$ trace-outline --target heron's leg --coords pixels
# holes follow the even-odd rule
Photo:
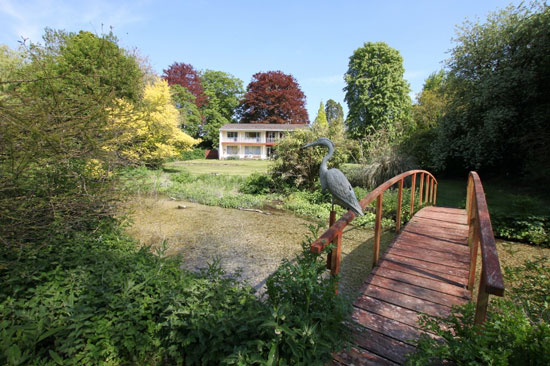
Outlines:
[[[332,195],[331,200],[331,205],[332,203],[331,211],[334,211],[334,198]]]

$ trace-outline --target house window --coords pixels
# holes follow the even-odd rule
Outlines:
[[[267,132],[267,142],[275,142],[276,140],[276,132]]]
[[[266,151],[268,159],[269,157],[270,159],[273,155],[274,150],[272,146],[267,146],[267,151]]]
[[[258,132],[245,132],[245,137],[250,140],[256,140],[258,143],[260,140],[260,133]]]
[[[236,132],[227,132],[228,141],[229,140],[237,141],[238,133]]]
[[[245,146],[245,155],[261,155],[261,147],[259,146]]]
[[[239,147],[237,146],[228,146],[227,149],[227,154],[230,155],[237,155],[239,152]]]

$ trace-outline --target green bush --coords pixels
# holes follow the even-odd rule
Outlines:
[[[192,160],[205,159],[205,155],[206,151],[205,149],[197,148],[187,151],[182,152],[180,160]]]
[[[418,168],[416,161],[411,156],[402,154],[397,150],[392,150],[387,153],[379,155],[373,158],[369,164],[358,167],[356,167],[345,169],[348,179],[353,186],[358,186],[366,188],[373,189],[393,177],[409,170]]]
[[[408,365],[440,364],[444,359],[451,364],[468,365],[550,365],[550,326],[548,322],[550,318],[550,261],[546,256],[532,260],[527,260],[521,267],[505,267],[505,278],[508,285],[505,299],[491,300],[486,322],[481,325],[474,326],[475,305],[471,303],[464,306],[454,308],[448,318],[441,318],[424,316],[421,320],[421,325],[424,330],[434,333],[442,339],[436,339],[426,336],[419,339],[417,351],[409,360]]]
[[[105,225],[93,235],[75,232],[72,239],[53,238],[39,249],[35,247],[12,248],[0,246],[0,279],[3,285],[0,291],[0,364],[11,365],[140,365],[211,365],[248,364],[269,365],[298,364],[321,365],[330,358],[330,352],[341,344],[343,328],[341,321],[347,315],[345,303],[333,293],[334,280],[322,276],[320,258],[304,252],[295,263],[284,262],[270,282],[269,293],[274,297],[264,302],[257,299],[252,288],[225,274],[215,260],[205,272],[194,274],[180,269],[181,258],[162,256],[162,250],[154,254],[148,247],[138,248],[113,225]],[[303,301],[310,298],[309,306]]]
[[[454,309],[448,318],[433,318],[425,316],[421,320],[421,324],[424,330],[431,332],[442,338],[436,339],[427,335],[422,336],[417,343],[417,351],[408,360],[407,365],[419,365],[441,364],[445,359],[448,364],[459,365],[518,365],[550,365],[550,326],[544,322],[533,324],[524,313],[522,308],[510,301],[502,300],[496,301],[488,313],[487,321],[479,326],[474,326],[475,305],[471,303]]]
[[[273,275],[268,278],[267,283],[268,302],[274,309],[278,310],[280,315],[276,316],[274,324],[276,337],[275,341],[271,346],[276,345],[275,353],[279,357],[274,364],[321,364],[331,358],[331,351],[342,348],[347,340],[347,331],[342,322],[348,318],[350,302],[334,293],[337,285],[337,277],[327,276],[326,264],[323,255],[314,254],[310,250],[310,244],[317,236],[319,227],[315,228],[310,227],[312,235],[302,243],[302,251],[293,261],[285,260]]]
[[[496,237],[515,241],[525,242],[546,247],[550,247],[550,217],[548,216],[527,215],[523,216],[517,215],[494,214],[491,217],[494,233]]]
[[[275,190],[275,183],[271,175],[264,174],[258,173],[253,173],[249,175],[239,188],[239,192],[248,194],[252,194],[259,195],[271,193]]]

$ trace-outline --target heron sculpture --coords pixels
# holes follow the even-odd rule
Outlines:
[[[328,170],[327,163],[334,153],[334,145],[330,139],[322,137],[317,140],[304,146],[303,148],[320,145],[326,146],[328,149],[328,154],[324,156],[320,168],[320,176],[321,186],[323,191],[328,190],[332,196],[332,205],[338,204],[344,208],[351,210],[358,215],[363,216],[362,209],[356,197],[353,189],[347,178],[345,176],[339,169],[333,168]]]

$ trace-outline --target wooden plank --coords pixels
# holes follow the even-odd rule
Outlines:
[[[408,273],[397,271],[384,267],[377,267],[374,271],[375,275],[392,279],[398,281],[430,289],[463,298],[470,301],[470,292],[462,286],[453,285],[443,281]]]
[[[419,338],[421,334],[427,334],[419,329],[373,313],[364,310],[359,308],[354,308],[352,314],[352,318],[355,322],[364,327],[411,345],[414,345],[413,341]]]
[[[384,288],[373,285],[368,285],[363,294],[363,295],[375,298],[388,303],[423,313],[435,316],[445,317],[450,314],[450,307],[412,296]]]
[[[370,285],[373,285],[391,290],[404,294],[412,296],[435,303],[446,306],[463,305],[467,300],[459,297],[432,290],[414,285],[409,284],[380,276],[375,276],[370,280]]]
[[[406,324],[418,328],[418,322],[420,315],[418,312],[398,306],[367,296],[359,296],[353,304],[354,306],[371,312]]]
[[[424,237],[410,233],[406,232],[402,232],[399,237],[399,242],[405,245],[411,245],[420,248],[428,249],[437,251],[445,253],[452,253],[466,257],[469,257],[469,249],[467,245],[450,243],[439,240],[435,238]]]
[[[398,262],[408,264],[421,269],[428,269],[437,272],[451,275],[466,279],[468,275],[468,271],[460,269],[437,264],[418,259],[410,258],[398,255],[388,252],[385,257],[386,258]]]
[[[423,248],[418,248],[411,245],[407,245],[397,241],[388,253],[413,258],[421,258],[425,261],[469,271],[469,258],[463,256],[455,255],[452,253],[444,253]]]
[[[334,359],[344,365],[363,366],[396,366],[400,364],[398,364],[383,358],[379,356],[358,347],[353,347],[348,350],[340,352],[334,355]]]
[[[362,348],[396,363],[403,364],[407,359],[407,354],[414,352],[415,347],[382,334],[363,327],[356,326],[353,330],[353,337],[354,343]]]
[[[451,284],[465,287],[467,284],[467,279],[462,277],[434,271],[429,268],[420,268],[410,264],[396,262],[387,258],[385,258],[379,262],[379,267],[383,267],[394,270],[402,272],[445,282]]]
[[[441,238],[445,239],[459,241],[466,244],[468,236],[468,232],[461,229],[454,229],[438,228],[433,226],[417,224],[418,225],[413,225],[407,226],[406,231],[414,233],[426,237],[432,237],[437,239]]]

